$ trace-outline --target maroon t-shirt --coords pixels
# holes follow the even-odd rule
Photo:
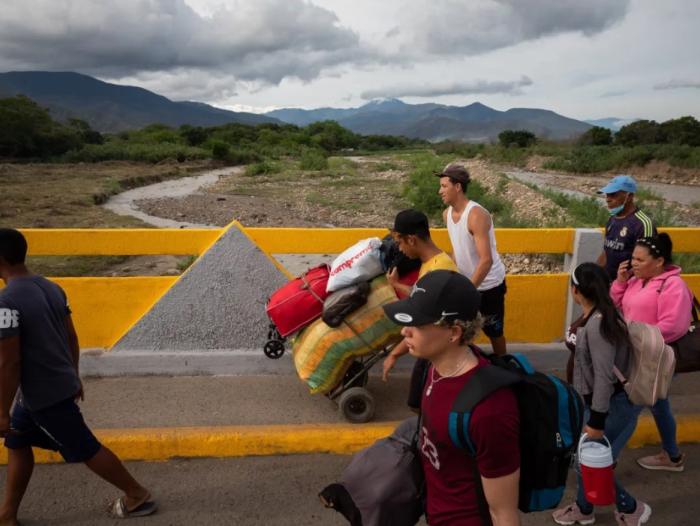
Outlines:
[[[479,367],[491,366],[483,357],[479,357],[479,365],[465,374],[452,378],[445,378],[433,384],[430,395],[427,394],[433,373],[436,380],[441,377],[430,367],[422,401],[423,420],[421,438],[422,461],[425,474],[427,493],[427,514],[429,526],[482,526],[478,505],[474,466],[475,460],[482,477],[497,478],[514,473],[520,466],[519,435],[519,415],[516,398],[510,388],[503,388],[493,393],[476,406],[470,418],[469,433],[476,451],[475,459],[464,450],[456,447],[451,441],[448,428],[449,414],[455,399],[462,388],[471,378]]]

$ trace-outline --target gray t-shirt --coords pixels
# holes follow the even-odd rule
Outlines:
[[[25,406],[34,411],[48,407],[78,394],[80,385],[79,378],[72,359],[65,322],[70,311],[64,291],[57,285],[38,275],[31,275],[11,279],[6,287],[0,291],[0,339],[16,336],[20,337],[21,371],[20,388]]]

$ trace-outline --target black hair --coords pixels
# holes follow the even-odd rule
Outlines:
[[[450,181],[453,185],[459,184],[463,193],[464,195],[465,193],[466,196],[468,183],[466,183],[462,181],[452,177],[448,177]]]
[[[18,230],[7,228],[0,228],[0,255],[8,264],[13,265],[24,264],[27,251],[27,243],[25,237]]]
[[[628,346],[630,341],[626,323],[613,303],[609,293],[610,279],[603,267],[591,262],[580,264],[572,274],[572,285],[588,300],[593,303],[602,316],[601,323],[601,334],[605,340],[617,347]]]
[[[664,259],[664,264],[672,264],[672,241],[669,235],[665,233],[661,233],[655,236],[641,238],[637,240],[636,245],[646,247],[653,258],[658,258],[660,257]]]
[[[422,230],[417,230],[411,234],[407,234],[397,233],[398,236],[405,238],[411,235],[415,236],[423,241],[427,241],[431,239],[430,231],[421,229]]]

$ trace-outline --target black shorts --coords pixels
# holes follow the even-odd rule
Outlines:
[[[481,304],[480,311],[484,319],[483,332],[490,338],[502,337],[504,333],[504,323],[506,284],[505,279],[501,284],[491,289],[484,291],[480,291],[481,297]]]
[[[5,439],[5,446],[9,449],[22,449],[30,446],[59,452],[66,462],[77,463],[88,461],[99,451],[101,445],[86,424],[78,406],[74,399],[70,398],[52,406],[36,411],[31,411],[23,405],[21,399],[17,401],[12,411],[11,418],[11,431]]]

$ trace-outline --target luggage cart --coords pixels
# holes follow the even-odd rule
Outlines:
[[[391,346],[373,350],[368,344],[369,353],[354,360],[338,385],[325,395],[338,406],[339,410],[346,420],[352,423],[366,423],[373,419],[376,407],[375,399],[371,392],[366,388],[369,380],[369,372],[375,364],[386,357],[391,350]],[[268,335],[268,339],[263,348],[264,354],[271,359],[279,359],[284,355],[286,339],[281,336],[274,324],[270,324]],[[347,325],[354,332],[353,326]]]

